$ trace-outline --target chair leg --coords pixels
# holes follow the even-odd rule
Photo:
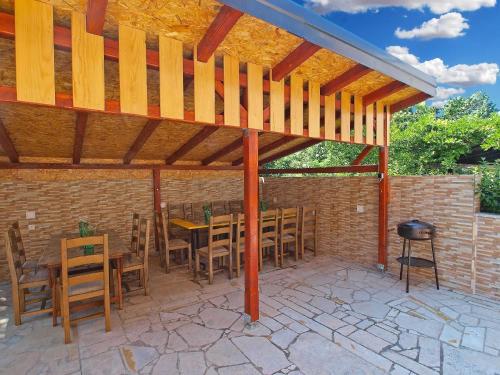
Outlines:
[[[209,284],[212,284],[213,282],[213,260],[210,256],[208,259],[208,276]]]
[[[189,272],[192,268],[192,248],[190,243],[188,246],[188,270]]]
[[[279,252],[280,262],[280,267],[283,268],[284,258],[284,245],[283,241],[280,241],[280,248]]]
[[[296,234],[295,238],[294,247],[295,247],[294,251],[295,257],[295,261],[297,262],[299,258],[299,246],[298,246],[299,244],[298,239]]]
[[[69,303],[67,295],[63,292],[62,298],[62,307],[61,305],[62,313],[62,321],[64,330],[65,340],[65,344],[67,344],[71,343],[70,323],[69,310]]]
[[[236,270],[236,277],[239,278],[240,276],[241,258],[241,254],[240,254],[238,249],[236,249],[235,252]]]
[[[143,270],[143,277],[144,284],[145,296],[148,296],[149,294],[149,270],[146,266]]]
[[[16,326],[21,325],[21,317],[20,294],[18,289],[16,288],[12,288],[12,297],[14,312],[15,324]]]
[[[229,253],[228,258],[229,279],[232,279],[233,275],[233,261],[232,252],[230,249]]]
[[[278,267],[279,259],[278,261],[279,250],[278,243],[279,242],[275,241],[274,246],[274,255],[275,267]]]
[[[261,245],[259,245],[258,254],[258,262],[259,272],[262,271],[263,267],[263,249]]]
[[[104,307],[105,327],[105,331],[108,332],[111,330],[110,308],[110,298],[109,293],[105,293],[104,298]]]
[[[196,251],[195,254],[195,268],[194,272],[195,276],[195,280],[198,280],[199,276],[200,264],[200,259],[198,251]]]

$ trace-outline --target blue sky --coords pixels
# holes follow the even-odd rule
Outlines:
[[[499,80],[500,52],[500,6],[496,0],[293,0],[313,9],[335,23],[422,70],[438,78],[438,98],[433,102],[437,106],[441,105],[450,97],[458,95],[468,95],[479,90],[487,93],[500,109],[500,84]],[[389,4],[398,6],[384,6]]]

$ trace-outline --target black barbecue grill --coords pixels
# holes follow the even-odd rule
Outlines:
[[[400,273],[400,280],[402,279],[403,271],[403,266],[406,265],[407,269],[406,292],[409,293],[409,282],[410,266],[428,268],[434,268],[436,284],[437,289],[439,289],[438,273],[433,240],[437,229],[431,224],[417,220],[406,221],[397,225],[398,235],[404,238],[402,256],[396,259],[401,264]],[[432,254],[432,260],[424,258],[416,257],[411,257],[411,241],[429,241],[430,239]],[[406,255],[406,243],[408,240],[408,255]]]

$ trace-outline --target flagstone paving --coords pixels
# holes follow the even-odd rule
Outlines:
[[[233,375],[274,374],[281,375],[364,374],[384,374],[403,375],[416,374],[489,375],[500,374],[500,303],[491,299],[462,293],[443,288],[438,292],[431,283],[413,283],[409,295],[404,292],[405,284],[392,276],[330,256],[312,257],[283,269],[266,268],[260,275],[261,298],[260,302],[261,320],[256,324],[248,325],[243,314],[243,278],[229,280],[222,274],[216,275],[214,286],[204,281],[195,284],[186,271],[178,270],[166,275],[155,266],[157,259],[152,258],[151,296],[137,294],[126,297],[124,309],[112,311],[112,332],[105,333],[102,319],[86,322],[72,330],[73,344],[64,345],[62,327],[53,327],[49,316],[30,318],[19,327],[13,326],[9,284],[0,284],[0,374],[104,374]]]

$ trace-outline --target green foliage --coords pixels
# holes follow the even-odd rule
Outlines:
[[[479,169],[479,172],[481,176],[481,180],[479,187],[481,206],[481,211],[500,214],[500,160],[498,160],[492,165],[483,164]]]
[[[481,92],[476,92],[467,98],[461,97],[456,97],[449,100],[444,106],[442,112],[442,117],[446,119],[455,120],[467,116],[473,116],[481,118],[487,118],[497,110],[494,104],[487,95]]]

